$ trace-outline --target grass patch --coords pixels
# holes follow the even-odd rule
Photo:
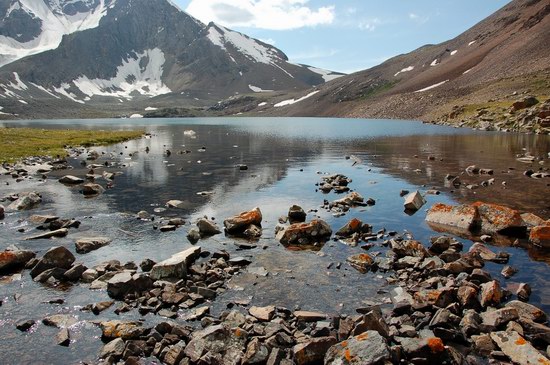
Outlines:
[[[52,130],[29,128],[0,128],[0,162],[14,162],[22,158],[34,156],[65,156],[66,152],[64,148],[67,146],[82,146],[86,147],[113,144],[123,142],[132,139],[138,138],[144,134],[144,130],[117,131],[113,130]]]

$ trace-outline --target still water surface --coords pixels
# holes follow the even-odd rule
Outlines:
[[[44,205],[32,211],[8,215],[0,227],[0,250],[12,244],[42,253],[54,245],[64,245],[74,252],[74,242],[78,237],[105,236],[114,239],[110,245],[85,255],[75,257],[89,267],[110,259],[140,262],[147,257],[157,262],[191,246],[185,234],[197,217],[213,217],[220,225],[225,218],[257,206],[262,209],[264,232],[258,249],[238,252],[233,240],[220,235],[197,243],[206,251],[225,249],[232,254],[251,258],[251,268],[264,267],[269,274],[265,277],[247,273],[237,276],[229,284],[230,289],[213,304],[212,312],[219,313],[234,299],[252,298],[252,305],[276,305],[335,313],[352,313],[366,301],[383,302],[389,295],[384,273],[361,274],[345,264],[346,257],[364,251],[338,242],[329,242],[317,253],[288,251],[274,239],[274,229],[280,216],[285,216],[290,206],[296,203],[308,211],[308,219],[318,216],[327,221],[335,231],[353,217],[374,226],[374,232],[384,228],[407,234],[425,243],[436,234],[425,223],[425,208],[411,216],[404,214],[400,190],[441,189],[441,195],[428,195],[426,209],[435,202],[454,203],[481,200],[503,204],[550,219],[550,181],[529,179],[523,175],[523,170],[544,168],[549,165],[550,137],[543,136],[479,132],[400,121],[285,118],[211,119],[95,120],[34,121],[6,124],[48,128],[145,128],[152,137],[97,149],[103,155],[98,162],[110,161],[117,165],[105,171],[120,173],[115,179],[113,187],[97,198],[84,200],[77,187],[65,187],[55,180],[66,173],[83,177],[88,170],[80,164],[84,156],[70,160],[74,170],[52,172],[44,183],[33,180],[16,184],[2,176],[1,196],[24,190],[36,190],[44,196]],[[68,288],[48,288],[33,282],[24,270],[20,275],[0,283],[0,354],[13,354],[14,358],[2,359],[2,363],[72,363],[82,360],[95,361],[100,347],[100,331],[85,320],[117,318],[112,308],[98,316],[78,311],[81,306],[108,299],[106,292],[89,290],[84,284]],[[550,310],[549,284],[546,278],[550,273],[548,254],[531,248],[493,247],[511,253],[511,264],[521,271],[502,285],[512,288],[518,282],[528,282],[535,288],[531,302]],[[352,209],[342,218],[320,209],[324,199],[334,200],[343,196],[332,193],[325,195],[315,189],[324,173],[340,173],[352,178],[351,188],[367,198],[371,197],[377,201],[373,207]],[[57,312],[74,314],[81,321],[72,335],[74,341],[68,349],[56,347],[54,337],[57,330],[40,325],[30,334],[19,333],[13,324],[24,319],[39,319]],[[26,220],[32,214],[51,214],[80,220],[83,224],[65,238],[52,241],[21,241],[34,230]],[[446,173],[457,175],[473,164],[494,170],[495,184],[487,188],[451,190],[443,186]],[[161,217],[183,217],[190,223],[174,232],[162,233],[152,228],[157,223],[139,221],[133,216],[141,209]],[[541,158],[544,164],[524,165],[515,156],[526,152]],[[185,208],[163,210],[166,202],[173,199],[185,201]],[[466,183],[478,183],[489,177],[462,176]],[[487,269],[497,277],[503,266],[488,264]],[[56,305],[41,303],[56,298],[65,298],[65,305]],[[137,311],[124,315],[125,320],[140,318]],[[249,170],[241,171],[236,165],[246,164]],[[328,265],[343,262],[341,270]],[[159,320],[149,314],[145,319],[151,322]],[[371,252],[384,251],[379,243]],[[106,182],[100,178],[96,181],[105,186]],[[463,240],[467,248],[472,241]]]

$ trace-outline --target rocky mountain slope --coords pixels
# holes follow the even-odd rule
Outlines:
[[[291,64],[283,52],[272,46],[242,34],[212,23],[205,25],[182,11],[167,0],[0,0],[0,7],[0,64],[4,65],[0,70],[0,103],[4,113],[22,116],[96,116],[109,115],[111,110],[134,110],[140,103],[155,97],[165,105],[201,106],[211,104],[236,94],[286,90],[298,90],[321,84],[337,74],[303,65]]]
[[[261,113],[292,116],[303,115],[418,119],[429,121],[448,117],[455,109],[463,107],[464,111],[478,113],[478,109],[505,106],[506,111],[524,93],[535,95],[542,102],[550,96],[550,50],[548,46],[550,38],[550,4],[543,0],[514,0],[506,6],[456,38],[440,44],[424,46],[410,53],[397,56],[373,68],[343,77],[314,89],[295,95],[294,100],[310,95],[307,99],[280,107],[272,107],[285,100],[280,98],[265,106]],[[457,112],[454,123],[461,123],[465,116]]]

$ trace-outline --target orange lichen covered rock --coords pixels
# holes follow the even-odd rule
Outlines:
[[[280,230],[275,237],[284,245],[307,245],[319,242],[323,242],[330,238],[332,230],[328,224],[324,221],[319,219],[320,220],[313,220],[309,223],[301,223],[293,224]]]
[[[550,225],[541,226],[532,227],[529,238],[530,242],[537,246],[541,247],[546,248],[550,247]]]
[[[0,272],[4,272],[24,265],[30,260],[35,257],[35,253],[31,251],[19,250],[13,251],[4,251],[0,252]]]
[[[519,212],[513,209],[500,205],[481,202],[477,202],[471,205],[477,209],[481,222],[480,228],[481,232],[490,234],[495,233],[502,233],[502,232],[525,227],[525,224]]]
[[[502,331],[491,333],[491,338],[498,346],[514,363],[528,365],[550,365],[550,360],[544,356],[533,346],[515,331]]]
[[[390,359],[390,352],[385,339],[376,331],[367,331],[357,336],[352,337],[347,340],[332,346],[326,353],[324,360],[324,365],[371,365],[380,364]]]
[[[347,260],[350,264],[352,266],[361,272],[365,272],[369,270],[373,263],[373,259],[367,254],[363,253],[364,254],[359,254],[351,256]]]
[[[224,227],[228,233],[237,233],[243,231],[251,225],[261,226],[262,218],[262,214],[260,208],[256,207],[250,211],[243,212],[236,216],[231,218],[226,219],[224,222]]]
[[[498,281],[494,280],[481,285],[481,305],[484,307],[491,306],[495,306],[499,305],[502,300],[503,294],[501,287]]]
[[[305,365],[317,363],[322,362],[326,353],[329,349],[329,348],[337,343],[336,337],[326,337],[314,338],[306,342],[300,343],[294,346],[293,350],[294,354],[294,360],[297,365]]]
[[[466,230],[470,230],[474,229],[478,219],[477,209],[475,207],[468,205],[453,206],[441,203],[435,203],[428,212],[425,220],[430,223],[434,223],[458,228]]]

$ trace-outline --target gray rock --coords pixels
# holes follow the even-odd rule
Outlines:
[[[229,365],[239,365],[244,355],[243,351],[248,338],[247,332],[241,329],[236,329],[232,330],[222,325],[212,325],[203,330],[194,332],[191,340],[185,348],[185,355],[190,358],[191,362],[196,363],[204,355],[209,352],[211,356],[216,356],[221,359],[221,363]]]
[[[59,328],[67,328],[72,326],[77,323],[77,319],[74,316],[66,314],[56,314],[47,317],[42,320],[43,324],[47,326]]]
[[[197,225],[201,237],[206,237],[216,235],[221,233],[221,231],[214,222],[211,221],[205,218],[202,218],[197,221]]]
[[[67,347],[70,345],[70,334],[68,329],[66,328],[62,328],[58,333],[56,336],[56,340],[58,345],[62,346]]]
[[[89,268],[84,271],[81,276],[83,282],[88,283],[90,283],[97,279],[99,277],[99,273],[95,269]]]
[[[107,245],[111,242],[111,239],[104,237],[91,237],[87,238],[82,238],[78,239],[75,243],[75,248],[77,253],[84,254],[100,248]]]
[[[33,216],[29,217],[29,222],[40,225],[46,224],[59,219],[59,217],[58,216],[46,215],[31,215]]]
[[[185,202],[180,200],[171,200],[166,203],[166,206],[170,208],[174,208],[183,209],[187,207],[189,205]]]
[[[186,278],[188,267],[194,262],[201,251],[201,246],[196,247],[192,247],[179,253],[175,254],[170,258],[154,265],[151,270],[150,275],[154,280],[159,280],[163,278]]]
[[[246,350],[243,361],[243,365],[256,365],[265,364],[268,359],[269,355],[269,349],[265,345],[261,343],[257,337],[251,340],[248,344]]]
[[[64,276],[67,280],[71,281],[75,281],[79,280],[82,276],[82,275],[87,269],[87,267],[80,263],[72,266],[71,268],[64,272]]]
[[[59,246],[57,247],[53,247],[47,251],[41,259],[37,263],[33,268],[30,273],[31,277],[35,277],[44,271],[51,268],[61,268],[66,270],[70,269],[75,260],[75,258],[73,254],[63,246]]]
[[[125,343],[123,339],[121,338],[117,338],[104,345],[100,353],[100,358],[106,358],[110,356],[112,356],[116,358],[120,358],[122,355],[124,351],[125,347]]]
[[[493,330],[499,327],[508,323],[508,322],[518,320],[519,316],[517,309],[512,307],[507,307],[499,309],[485,312],[480,314],[484,325],[491,327]]]
[[[5,207],[2,205],[0,205],[0,220],[4,219],[5,215]]]
[[[192,228],[188,231],[187,236],[188,239],[191,243],[195,243],[199,241],[201,237],[200,232],[198,228]]]
[[[40,197],[38,193],[34,192],[19,193],[19,198],[10,204],[7,209],[12,211],[21,210],[28,210],[33,208],[42,202],[42,198]]]
[[[378,365],[390,360],[391,355],[385,339],[376,331],[367,331],[367,332],[351,338],[343,342],[333,345],[327,352],[324,359],[324,365],[330,365],[354,364],[369,365]],[[355,362],[349,362],[351,358]]]
[[[499,332],[491,333],[491,338],[508,357],[515,363],[522,365],[528,365],[549,364],[550,360],[543,355],[521,336],[516,331],[507,332],[501,331]]]

